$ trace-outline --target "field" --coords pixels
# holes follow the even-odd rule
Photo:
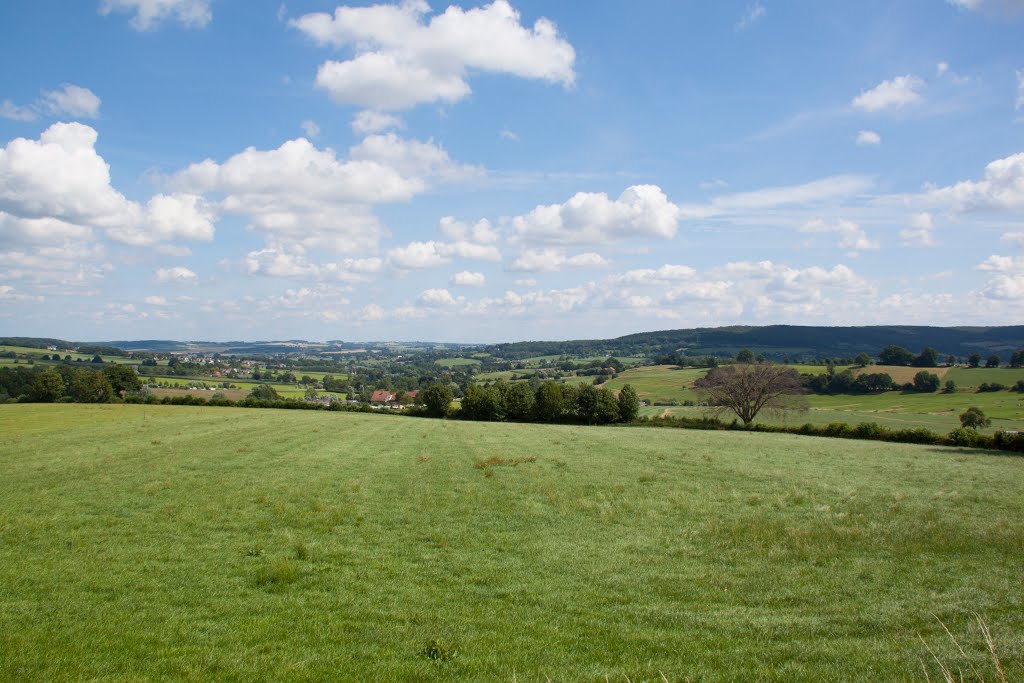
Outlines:
[[[475,358],[448,358],[435,361],[435,365],[448,369],[472,365],[480,365],[482,361]]]
[[[942,679],[929,649],[946,665],[995,680],[994,666],[974,619],[977,613],[991,628],[1008,681],[1024,677],[1024,458],[928,447],[762,434],[470,423],[355,414],[162,406],[0,405],[0,680],[465,680],[498,681],[926,680]],[[956,636],[966,653],[958,652],[939,620]]]
[[[900,391],[861,395],[807,395],[810,411],[789,413],[781,416],[763,414],[757,417],[759,422],[797,426],[808,422],[819,425],[835,422],[875,422],[885,427],[897,429],[923,427],[942,434],[960,426],[959,415],[970,406],[980,407],[992,421],[992,426],[982,431],[988,434],[1000,429],[1024,430],[1024,394],[1007,391],[977,393],[974,389],[981,384],[997,382],[1009,386],[1024,376],[1024,370],[1003,368],[995,369],[936,368],[928,370],[956,381],[960,390],[953,394],[904,392]],[[691,388],[693,381],[704,375],[705,369],[679,369],[672,366],[649,366],[626,371],[602,386],[616,391],[628,383],[634,387],[642,400],[660,403],[692,401],[697,402],[700,398]],[[641,410],[641,416],[675,415],[697,417],[707,414],[704,408],[648,406]],[[904,381],[910,381],[919,368],[897,368],[889,366],[868,366],[864,372],[886,372]],[[795,366],[800,373],[823,372],[823,366]],[[723,419],[732,420],[732,414],[723,414]]]

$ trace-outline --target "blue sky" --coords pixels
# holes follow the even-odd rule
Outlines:
[[[494,341],[607,337],[647,330],[735,324],[1020,324],[1024,319],[1024,4],[1021,0],[911,0],[895,3],[613,1],[390,4],[245,0],[13,0],[0,6],[4,76],[0,83],[0,332],[88,340],[127,338]]]

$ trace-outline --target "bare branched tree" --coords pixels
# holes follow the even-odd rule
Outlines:
[[[710,406],[718,412],[732,411],[745,425],[751,423],[761,410],[770,411],[801,410],[807,407],[802,397],[804,390],[800,377],[795,369],[768,363],[741,363],[712,369],[706,376],[696,381],[694,386]]]

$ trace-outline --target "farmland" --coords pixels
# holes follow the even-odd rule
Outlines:
[[[772,424],[798,425],[808,423],[819,425],[834,422],[875,422],[884,427],[897,428],[923,427],[938,432],[947,432],[960,425],[959,415],[970,406],[980,407],[992,420],[992,426],[983,431],[989,434],[1001,429],[1024,430],[1024,394],[1007,391],[977,393],[976,388],[983,383],[998,383],[1011,385],[1024,375],[1021,369],[934,368],[927,370],[958,382],[959,391],[951,394],[895,391],[858,395],[812,395],[807,397],[809,412],[793,412],[782,415],[759,414],[757,421]],[[672,366],[652,366],[627,370],[603,386],[616,390],[628,383],[634,387],[642,400],[657,403],[679,403],[699,401],[699,396],[691,388],[693,382],[707,372],[703,369],[679,369]],[[675,415],[699,417],[707,413],[706,409],[695,407],[652,405],[641,410],[641,416]],[[897,368],[886,366],[869,366],[859,372],[884,372],[908,382],[920,368]],[[822,366],[796,366],[801,373],[825,371]],[[723,419],[730,420],[733,416],[725,414]]]
[[[1009,681],[1024,676],[1024,596],[1019,583],[1024,551],[1024,459],[931,447],[827,440],[785,435],[470,423],[367,415],[163,406],[0,405],[0,643],[0,679],[157,679],[594,680],[834,679],[897,680],[940,676],[927,648],[948,665],[995,676],[974,619],[977,612],[992,629]],[[959,639],[965,655],[954,647],[939,620]]]

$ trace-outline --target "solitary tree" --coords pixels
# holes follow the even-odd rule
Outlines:
[[[76,402],[103,403],[110,401],[114,393],[113,389],[105,374],[88,369],[75,369],[71,379],[71,394]]]
[[[937,367],[939,356],[937,350],[931,347],[927,347],[922,350],[921,354],[915,358],[913,364],[917,367]]]
[[[915,391],[922,392],[934,392],[938,390],[941,384],[940,378],[935,374],[922,370],[914,376],[913,386]]]
[[[621,421],[627,423],[632,422],[636,419],[639,412],[639,400],[637,392],[630,384],[625,384],[618,394],[619,416]]]
[[[127,365],[115,364],[104,366],[102,372],[117,395],[122,396],[125,391],[139,391],[142,387],[142,383],[134,369]]]
[[[960,420],[962,427],[977,430],[977,429],[990,426],[991,420],[985,416],[984,412],[980,409],[972,406],[968,408],[965,412],[960,415]]]
[[[279,397],[278,393],[273,387],[268,384],[259,384],[250,391],[249,397],[254,399],[267,400],[277,400]]]
[[[40,402],[54,402],[63,396],[65,392],[65,386],[64,381],[60,374],[53,370],[48,370],[36,373],[33,379],[31,391],[30,395],[32,400]]]
[[[864,352],[860,352],[856,357],[854,362],[857,366],[862,368],[865,367],[871,363],[871,359],[869,355]]]
[[[882,349],[878,355],[878,362],[882,365],[898,365],[902,366],[909,365],[916,357],[908,350],[902,347],[895,345],[889,345]]]
[[[736,357],[736,361],[740,363],[749,363],[753,362],[754,358],[754,354],[749,349],[745,348],[737,353]]]
[[[980,365],[982,358],[981,353],[975,352],[969,356],[968,361],[968,366],[971,368],[976,368]]]
[[[996,354],[992,354],[987,359],[985,367],[988,368],[998,368],[1000,364],[1000,357]]]
[[[766,363],[732,365],[713,369],[704,377],[695,382],[694,386],[717,412],[732,411],[746,425],[753,421],[761,410],[774,411],[804,407],[798,396],[804,391],[801,379],[795,369]]]
[[[423,402],[427,415],[432,417],[443,418],[448,414],[453,397],[451,389],[446,384],[438,383],[433,383],[424,390],[419,396]]]

